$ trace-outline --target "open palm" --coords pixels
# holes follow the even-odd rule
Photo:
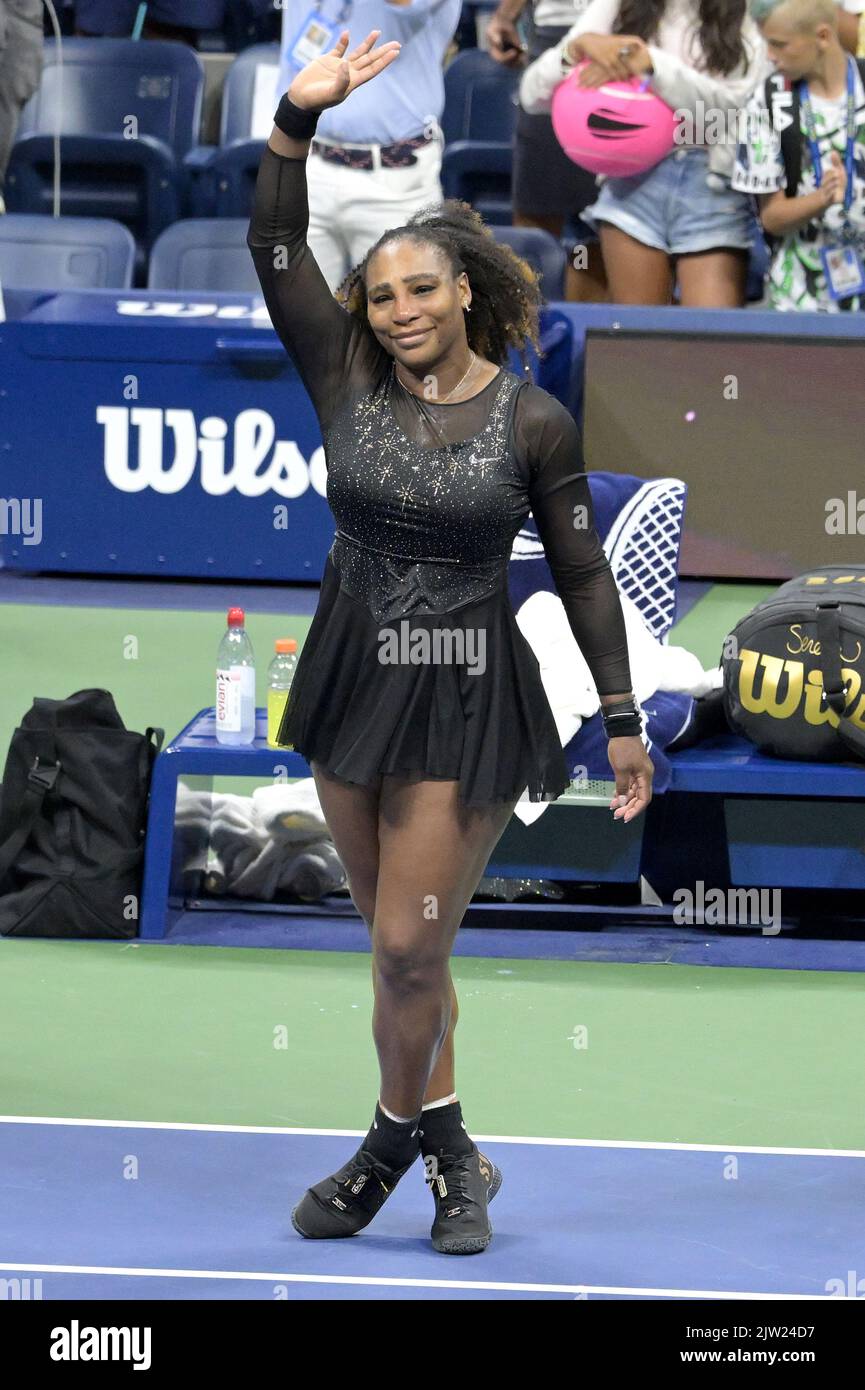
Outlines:
[[[381,30],[374,30],[351,52],[346,54],[349,38],[349,30],[343,30],[335,46],[328,52],[311,61],[292,81],[288,94],[293,104],[303,109],[319,111],[339,104],[357,87],[370,80],[386,67],[398,56],[401,46],[398,41],[389,41],[377,47],[372,47]]]

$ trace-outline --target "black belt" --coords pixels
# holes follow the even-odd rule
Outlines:
[[[355,169],[372,170],[374,166],[372,148],[353,148],[313,139],[311,143],[312,152],[317,154],[328,162]],[[424,134],[414,138],[379,147],[382,167],[391,168],[409,167],[417,162],[415,151],[431,142],[433,136]]]

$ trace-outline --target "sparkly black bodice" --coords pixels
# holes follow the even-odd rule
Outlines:
[[[467,400],[448,404],[420,399],[396,379],[393,358],[368,327],[336,303],[307,244],[308,212],[305,160],[280,157],[267,147],[262,157],[248,239],[270,316],[300,375],[319,417],[328,469],[327,497],[338,526],[331,557],[343,588],[366,605],[380,623],[417,612],[448,612],[507,588],[507,568],[514,536],[531,511],[573,632],[601,694],[627,693],[631,688],[624,623],[618,591],[596,531],[577,427],[566,408],[547,392],[505,369]]]
[[[380,623],[420,612],[449,612],[505,586],[510,552],[520,516],[514,504],[524,488],[508,440],[512,402],[520,381],[512,374],[502,371],[486,389],[491,399],[487,423],[479,435],[462,442],[424,448],[403,434],[387,399],[398,383],[349,403],[333,423],[327,437],[328,479],[327,496],[338,527],[331,554],[345,590],[368,605]]]

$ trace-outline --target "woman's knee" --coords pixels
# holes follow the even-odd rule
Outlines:
[[[440,992],[450,1008],[450,990],[447,957],[408,939],[383,932],[377,923],[373,939],[373,955],[378,980],[384,987],[402,995],[415,995]]]

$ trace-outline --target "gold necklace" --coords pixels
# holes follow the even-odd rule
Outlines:
[[[469,366],[461,379],[453,389],[437,403],[446,403],[460,388],[463,385],[471,371],[477,359],[474,351],[470,349],[471,353],[471,360]],[[410,391],[401,380],[394,364],[394,372],[397,380],[409,394],[416,395]]]

